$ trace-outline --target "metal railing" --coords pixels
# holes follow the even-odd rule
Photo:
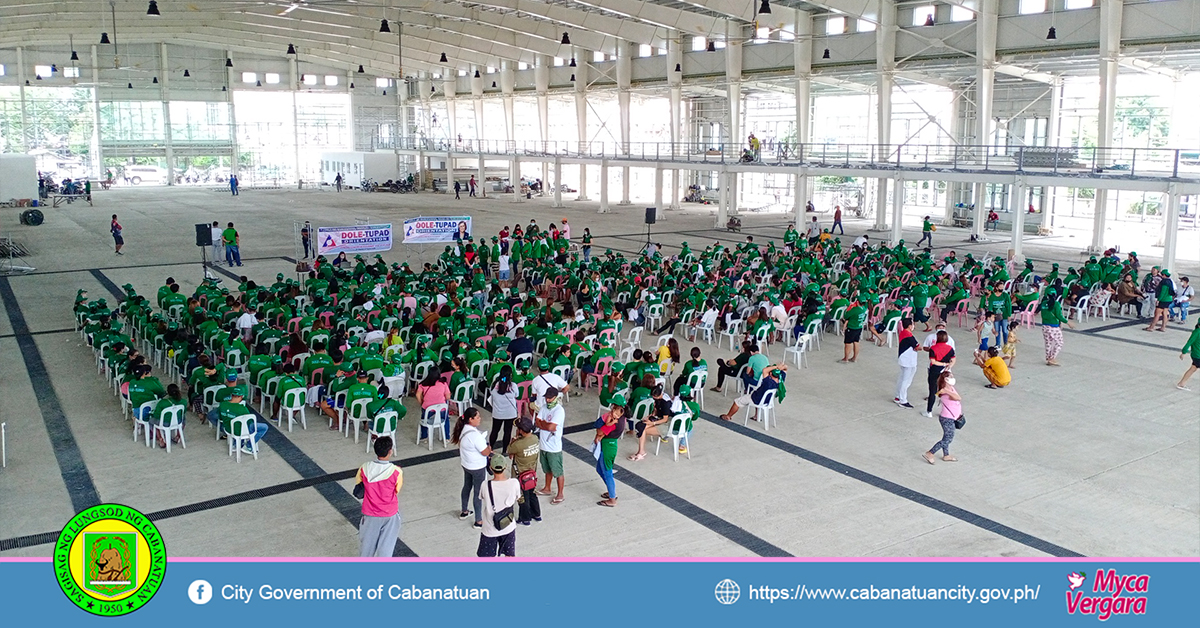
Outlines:
[[[533,156],[723,164],[739,163],[784,166],[812,166],[982,171],[1012,171],[1139,178],[1183,178],[1200,180],[1200,151],[1185,149],[1151,148],[1051,147],[1027,147],[994,145],[870,144],[815,143],[801,144],[766,141],[755,155],[742,145],[677,142],[632,142],[625,146],[617,142],[538,141],[534,140],[512,141],[495,140],[469,141],[427,140],[416,137],[376,143],[381,150],[421,150],[438,153]]]

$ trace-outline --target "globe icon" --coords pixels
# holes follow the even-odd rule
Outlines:
[[[715,588],[715,596],[718,602],[724,605],[730,605],[734,603],[739,599],[740,593],[739,585],[735,582],[729,579],[724,579],[717,584]]]

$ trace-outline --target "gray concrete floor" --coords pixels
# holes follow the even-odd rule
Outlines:
[[[1067,335],[1061,369],[1042,366],[1040,329],[1024,331],[1012,387],[992,392],[979,372],[965,364],[958,369],[968,423],[953,443],[957,464],[928,465],[918,456],[941,436],[937,422],[891,404],[895,373],[894,349],[865,346],[859,364],[839,365],[840,340],[827,335],[805,370],[792,369],[788,398],[778,410],[778,427],[760,439],[761,425],[742,430],[708,420],[697,423],[691,460],[672,461],[669,449],[635,464],[624,459],[637,446],[630,440],[622,445],[616,510],[593,505],[604,486],[587,461],[567,454],[567,502],[543,506],[545,522],[518,530],[520,553],[529,556],[1032,556],[1070,553],[1109,556],[1180,556],[1200,554],[1200,400],[1173,387],[1186,364],[1176,358],[1187,334],[1178,325],[1163,333],[1147,333],[1128,320],[1090,321]],[[134,444],[118,402],[95,372],[91,353],[71,331],[71,297],[83,286],[95,297],[108,295],[101,278],[151,294],[171,275],[189,292],[202,277],[192,224],[233,220],[242,234],[244,267],[235,271],[264,282],[291,268],[293,221],[308,219],[317,225],[353,224],[356,217],[398,223],[409,216],[471,213],[479,235],[534,217],[542,224],[567,216],[576,235],[591,226],[598,252],[608,247],[635,253],[646,239],[640,205],[597,216],[597,203],[569,201],[556,210],[548,200],[465,199],[429,194],[412,195],[246,190],[238,198],[200,188],[97,192],[95,204],[49,209],[42,227],[15,226],[15,215],[4,215],[4,233],[27,245],[36,274],[6,279],[31,336],[14,336],[12,310],[0,319],[0,420],[8,423],[8,466],[0,472],[0,556],[47,555],[51,538],[29,536],[57,532],[74,511],[45,423],[60,407],[100,498],[151,512],[179,508],[157,520],[173,556],[345,556],[357,553],[350,480],[336,478],[299,488],[282,485],[307,477],[350,471],[367,459],[364,446],[334,435],[310,412],[308,429],[285,434],[293,448],[264,447],[260,459],[235,463],[206,427],[188,427],[188,447],[171,453]],[[397,458],[406,463],[401,541],[418,556],[472,556],[478,534],[456,516],[462,475],[455,454],[428,461],[426,446],[416,447],[413,412],[402,426]],[[667,214],[652,232],[672,252],[685,239],[696,250],[713,241],[745,238],[712,230],[711,206]],[[32,341],[44,364],[53,399],[39,403],[19,340]],[[779,238],[786,220],[779,216],[747,215],[744,234]],[[937,238],[961,251],[1002,253],[1007,243],[964,245],[962,232],[945,228]],[[580,426],[595,417],[596,396],[570,399],[567,422]],[[1077,251],[1041,246],[1031,237],[1026,253],[1040,260],[1078,261]],[[114,256],[107,221],[115,211],[125,227],[126,256]],[[724,412],[731,398],[708,392],[706,412]],[[710,365],[730,351],[700,343]],[[386,260],[419,259],[398,244]],[[586,448],[591,436],[580,430],[566,440]],[[969,347],[972,333],[951,327],[961,347]],[[869,222],[849,220],[848,237],[866,230]],[[923,373],[910,391],[913,400],[923,397]],[[260,495],[221,498],[261,489]]]

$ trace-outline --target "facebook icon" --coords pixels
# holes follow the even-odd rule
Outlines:
[[[212,597],[212,586],[206,580],[196,580],[189,585],[188,592],[188,597],[194,604],[203,605],[209,602]]]

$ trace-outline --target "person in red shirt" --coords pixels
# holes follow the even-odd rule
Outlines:
[[[832,234],[834,229],[837,229],[841,235],[844,235],[844,230],[842,224],[842,211],[840,205],[834,207],[835,209],[833,219],[833,223],[828,232]]]

